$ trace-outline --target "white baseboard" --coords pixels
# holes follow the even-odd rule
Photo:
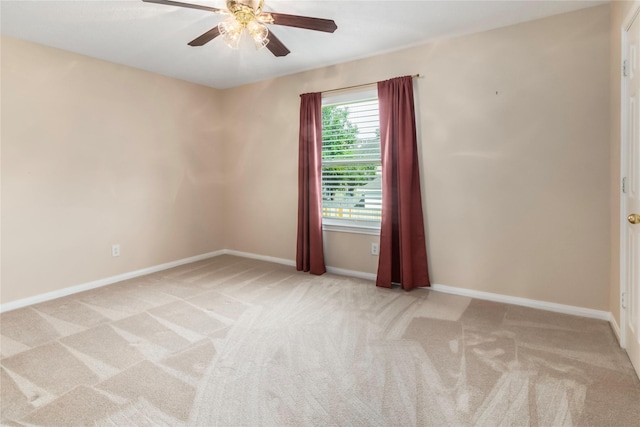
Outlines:
[[[326,268],[328,273],[358,278],[375,281],[377,276],[376,274],[357,271],[327,266]]]
[[[264,261],[296,267],[296,261],[286,259],[262,255],[251,253],[225,249],[226,250],[221,251],[225,254],[247,258],[259,260]]]
[[[609,319],[608,319],[614,333],[617,339],[620,346],[623,347],[623,341],[621,335],[621,331],[619,326],[613,314],[614,313],[609,313],[610,315]]]
[[[77,293],[97,288],[130,279],[135,278],[182,265],[218,256],[224,254],[225,250],[220,250],[158,265],[102,279],[41,294],[31,297],[9,302],[4,304],[0,304],[0,313],[17,309]]]
[[[225,254],[275,263],[295,267],[296,263],[292,260],[233,250],[224,249],[159,265],[67,288],[7,303],[0,305],[0,313],[16,309],[104,286],[118,282],[142,276],[186,264],[214,257]],[[618,326],[610,312],[529,299],[473,290],[438,284],[432,284],[431,288],[420,288],[446,293],[480,299],[528,307],[567,314],[609,321],[620,343],[620,330]],[[376,274],[327,266],[327,273],[354,277],[369,280],[375,280]]]
[[[610,312],[542,301],[467,289],[438,284],[432,284],[431,287],[419,288],[420,289],[452,294],[485,300],[522,306],[549,311],[608,321],[613,319]],[[345,269],[327,266],[326,268],[328,273],[376,281],[376,274]],[[288,260],[281,260],[283,264],[290,265],[295,265],[295,262]],[[616,330],[618,324],[612,323],[614,330],[619,338],[619,329]],[[267,260],[268,257],[264,257],[258,256],[258,259],[263,259]],[[239,252],[234,252],[239,256],[246,256]],[[249,258],[256,258],[256,256],[249,254]]]
[[[438,284],[432,284],[431,289],[435,291],[474,298],[516,305],[549,311],[609,321],[611,317],[610,312],[567,305],[505,295],[473,290]]]
[[[225,254],[270,262],[295,267],[297,263],[293,260],[273,257],[234,250],[224,250]],[[370,280],[375,280],[376,276],[375,274],[327,266],[326,269],[328,273]]]

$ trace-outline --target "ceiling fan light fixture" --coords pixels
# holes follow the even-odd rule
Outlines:
[[[234,49],[238,49],[244,28],[240,22],[233,16],[230,16],[218,24],[218,29],[223,38],[224,42],[230,47]]]
[[[219,36],[230,48],[237,49],[244,44],[243,39],[250,37],[258,50],[265,47],[276,57],[285,57],[291,52],[264,24],[270,24],[332,33],[338,28],[332,19],[319,18],[270,12],[264,12],[264,0],[226,0],[227,9],[223,9],[171,0],[141,0],[147,2],[207,11],[228,17],[214,27],[188,43],[189,46],[197,47],[202,46]]]
[[[228,46],[234,49],[238,49],[245,32],[250,36],[258,50],[266,46],[269,42],[268,36],[269,32],[266,26],[255,19],[249,20],[246,24],[233,15],[218,23],[218,29],[223,39]]]
[[[269,42],[268,36],[269,32],[266,26],[254,19],[250,21],[247,25],[247,30],[255,43],[256,49],[260,49],[265,47]]]

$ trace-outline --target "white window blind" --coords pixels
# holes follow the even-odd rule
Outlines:
[[[381,216],[381,160],[378,103],[376,91],[367,91],[349,95],[345,101],[344,96],[323,99],[322,193],[323,221],[333,225],[344,225],[350,227],[379,227]]]

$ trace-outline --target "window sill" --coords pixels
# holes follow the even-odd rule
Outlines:
[[[380,235],[380,224],[375,225],[353,224],[346,224],[340,221],[333,221],[329,222],[324,218],[322,227],[323,231],[338,232],[359,234],[372,235]]]

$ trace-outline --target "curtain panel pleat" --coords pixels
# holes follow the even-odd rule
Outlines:
[[[299,169],[298,220],[297,243],[296,266],[297,270],[319,275],[326,272],[323,250],[322,225],[322,195],[321,191],[322,143],[322,100],[321,93],[301,94],[299,142]]]
[[[376,286],[391,287],[391,283],[400,283],[403,289],[408,290],[418,287],[430,286],[428,269],[420,184],[417,145],[412,77],[406,76],[377,83],[378,90],[382,162],[382,212],[379,261]]]

